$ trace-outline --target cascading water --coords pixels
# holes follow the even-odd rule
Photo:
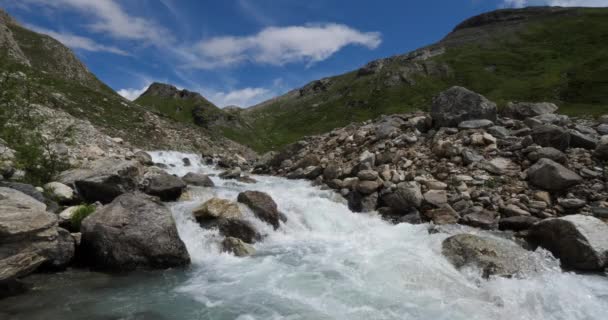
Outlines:
[[[29,298],[13,300],[12,310],[18,310],[14,303],[31,304],[39,308],[23,308],[23,316],[12,319],[190,319],[462,319],[604,319],[608,313],[608,279],[604,276],[580,275],[560,271],[555,260],[542,251],[535,253],[541,270],[515,279],[497,278],[483,281],[475,270],[458,271],[441,255],[441,243],[447,234],[429,234],[427,225],[391,225],[374,216],[351,213],[342,199],[331,191],[322,190],[305,181],[293,181],[275,177],[255,176],[257,183],[249,184],[215,178],[216,188],[191,188],[191,200],[170,204],[181,236],[192,258],[192,266],[186,271],[155,272],[115,277],[65,274],[54,280],[57,288],[40,291]],[[213,197],[236,200],[238,193],[246,190],[259,190],[270,194],[289,220],[276,230],[256,219],[246,207],[241,207],[246,216],[266,238],[255,245],[256,255],[241,259],[219,251],[221,239],[217,231],[201,229],[191,216],[192,208]],[[192,171],[214,174],[219,172],[202,164],[197,156],[173,152],[152,152],[154,161],[168,165],[170,173],[180,176]],[[181,160],[187,156],[193,164],[186,168]],[[65,282],[73,285],[57,285]],[[0,310],[6,305],[0,302]]]

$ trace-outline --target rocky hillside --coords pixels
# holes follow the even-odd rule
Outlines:
[[[203,151],[209,154],[222,152],[239,153],[245,156],[253,156],[251,151],[209,130],[175,121],[162,114],[150,111],[124,99],[94,76],[74,54],[71,50],[52,38],[29,30],[21,26],[5,12],[0,11],[0,66],[2,77],[3,102],[20,104],[23,110],[38,109],[32,105],[40,106],[45,110],[57,111],[57,115],[66,115],[68,123],[74,120],[87,122],[109,138],[119,138],[126,144],[134,147],[148,149],[173,149],[178,148],[194,151]],[[4,101],[8,96],[19,97],[19,101]]]
[[[557,114],[558,107],[551,103],[511,103],[499,113],[495,103],[480,95],[461,87],[453,87],[434,98],[430,113],[420,112],[387,116],[337,129],[325,134],[306,138],[288,146],[280,153],[270,152],[257,167],[257,172],[272,173],[295,179],[309,179],[339,192],[346,198],[351,209],[358,212],[377,212],[390,221],[415,223],[430,221],[437,225],[457,223],[483,229],[513,231],[525,237],[538,222],[546,219],[580,214],[608,220],[608,191],[606,187],[605,162],[608,158],[608,119],[605,115],[597,121]],[[535,234],[543,241],[552,241],[543,235]]]
[[[371,62],[360,69],[341,75],[314,81],[301,88],[241,112],[241,116],[252,127],[227,133],[229,137],[262,151],[277,149],[308,135],[326,132],[354,121],[363,121],[385,114],[401,113],[416,110],[427,110],[436,94],[454,85],[460,85],[485,95],[503,108],[509,101],[547,101],[557,104],[565,114],[600,115],[608,104],[608,40],[608,9],[554,8],[526,8],[528,9],[500,10],[471,18],[458,25],[449,35],[437,43],[410,53]]]
[[[199,93],[186,90],[179,90],[174,86],[168,84],[154,83],[134,102],[157,112],[166,115],[171,118],[178,121],[189,124],[194,124],[203,128],[212,129],[219,127],[241,127],[239,117],[234,113],[222,110],[206,99]]]

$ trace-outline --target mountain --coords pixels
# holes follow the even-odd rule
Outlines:
[[[533,7],[535,8],[499,10],[474,17],[461,23],[441,41],[409,53],[371,62],[358,70],[314,81],[301,88],[242,111],[238,115],[249,125],[223,132],[229,137],[262,152],[278,149],[305,136],[326,132],[353,122],[371,119],[383,114],[401,113],[417,109],[427,109],[434,95],[453,85],[463,86],[482,94],[503,106],[509,101],[549,101],[558,104],[564,113],[596,115],[605,112],[608,105],[608,9]]]
[[[239,126],[238,118],[231,113],[222,110],[206,99],[199,93],[186,90],[180,90],[170,84],[153,83],[143,94],[134,101],[140,105],[148,108],[152,110],[166,115],[180,122],[195,124],[202,127],[211,129],[218,126],[228,127],[235,126]]]
[[[21,25],[0,8],[0,71],[3,79],[8,79],[12,81],[0,81],[3,93],[16,89],[13,80],[18,79],[24,84],[15,95],[28,98],[27,104],[41,106],[76,119],[87,121],[109,137],[119,137],[136,147],[144,149],[181,149],[211,153],[232,149],[240,150],[243,154],[251,155],[249,150],[225,138],[219,133],[194,125],[176,121],[160,112],[153,112],[148,109],[126,100],[92,74],[70,49],[51,37],[31,31]]]

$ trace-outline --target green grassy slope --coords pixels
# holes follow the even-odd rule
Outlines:
[[[485,39],[462,41],[456,45],[438,43],[447,49],[446,53],[429,59],[426,64],[448,65],[451,70],[444,74],[419,74],[414,76],[415,84],[403,82],[387,85],[387,80],[412,63],[398,57],[386,60],[383,68],[375,74],[359,77],[355,71],[329,79],[331,83],[326,90],[309,95],[290,94],[244,112],[243,117],[251,126],[242,130],[228,128],[224,132],[228,137],[262,151],[277,149],[306,135],[322,133],[354,121],[361,121],[381,115],[428,108],[434,95],[453,85],[460,85],[481,93],[503,106],[507,101],[549,101],[557,103],[565,113],[597,115],[608,111],[608,9],[572,9],[565,15],[549,15],[527,20],[515,25],[510,25],[499,31],[492,30]]]

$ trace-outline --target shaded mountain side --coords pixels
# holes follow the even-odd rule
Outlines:
[[[501,105],[509,101],[549,101],[558,104],[565,113],[597,115],[604,112],[608,106],[608,9],[559,8],[537,7],[534,8],[499,10],[471,18],[461,23],[441,41],[410,53],[373,61],[358,70],[312,82],[303,87],[240,112],[240,116],[249,125],[241,129],[232,127],[223,132],[230,138],[250,146],[259,151],[267,151],[280,148],[305,136],[326,132],[353,122],[371,119],[383,114],[401,113],[417,109],[426,109],[437,93],[454,85],[464,86],[481,93]]]
[[[29,30],[21,26],[4,11],[0,10],[0,73],[3,79],[11,79],[0,83],[3,91],[19,89],[18,96],[27,96],[28,102],[64,111],[76,118],[88,121],[104,133],[113,137],[120,137],[137,147],[145,149],[177,149],[215,153],[227,149],[241,150],[243,155],[251,155],[252,151],[225,138],[220,134],[192,125],[177,122],[162,114],[153,112],[123,98],[94,76],[71,50],[52,38]],[[13,85],[17,80],[24,83]]]

